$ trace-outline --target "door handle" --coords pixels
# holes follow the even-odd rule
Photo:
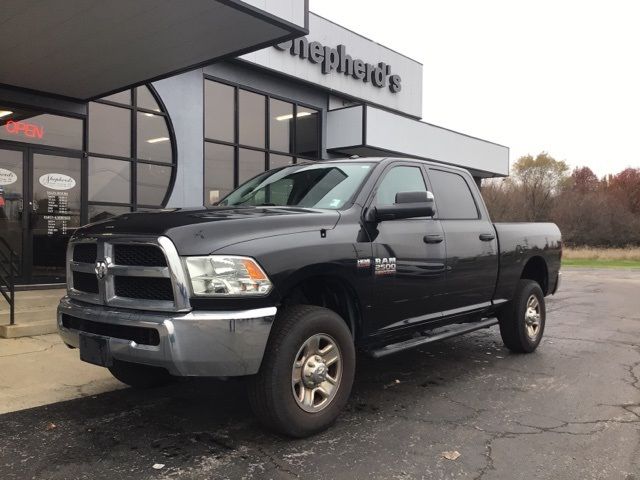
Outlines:
[[[423,239],[425,243],[430,244],[436,244],[441,243],[444,239],[442,235],[436,234],[427,234],[429,235],[425,235]]]
[[[479,235],[479,239],[482,241],[491,241],[495,239],[495,235],[491,233],[484,233]]]

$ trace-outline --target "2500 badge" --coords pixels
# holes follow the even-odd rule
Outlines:
[[[387,258],[375,258],[375,266],[374,275],[387,275],[396,273],[396,257],[389,257]]]

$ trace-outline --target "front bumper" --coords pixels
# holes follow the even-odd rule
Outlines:
[[[194,311],[187,313],[164,313],[112,308],[83,303],[64,297],[59,304],[57,317],[59,333],[64,342],[73,347],[79,347],[81,331],[63,326],[63,315],[98,323],[108,331],[109,326],[125,326],[155,329],[159,336],[159,345],[141,345],[132,340],[84,332],[83,335],[107,337],[111,358],[118,360],[166,368],[174,376],[234,376],[251,375],[258,372],[277,308],[271,307],[251,310],[223,312],[211,311]]]

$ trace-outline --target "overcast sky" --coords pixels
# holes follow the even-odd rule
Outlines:
[[[599,175],[617,172],[629,166],[640,168],[640,0],[581,1],[573,0],[438,0],[310,0],[310,10],[413,58],[424,64],[423,120],[511,147],[511,162],[522,156],[546,151],[556,158],[566,160],[571,166],[588,165]]]

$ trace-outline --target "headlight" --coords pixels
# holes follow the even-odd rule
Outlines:
[[[195,296],[258,296],[268,294],[272,288],[272,284],[267,276],[255,260],[247,257],[216,255],[209,256],[186,257],[185,262],[191,282],[192,291]]]

